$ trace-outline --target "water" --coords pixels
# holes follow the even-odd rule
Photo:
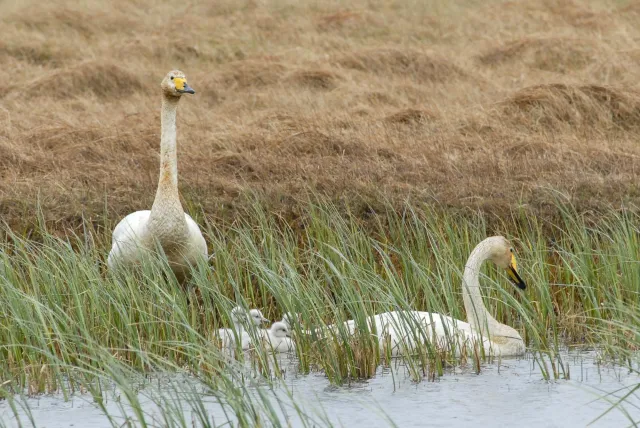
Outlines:
[[[640,380],[636,374],[631,374],[623,368],[596,364],[593,352],[573,352],[563,356],[563,360],[570,368],[571,380],[543,381],[539,368],[532,359],[511,359],[483,366],[481,373],[476,375],[472,370],[457,369],[433,382],[412,383],[402,366],[393,367],[394,377],[389,369],[379,371],[374,379],[342,387],[331,386],[321,374],[297,375],[293,365],[288,366],[284,382],[298,405],[313,415],[324,415],[335,425],[349,427],[385,427],[391,425],[385,415],[400,427],[444,426],[449,427],[485,426],[554,427],[583,427],[593,421],[612,405],[601,396],[617,391],[616,396],[621,396]],[[49,428],[62,427],[102,427],[110,425],[101,410],[85,396],[76,396],[66,402],[56,395],[26,399],[36,426]],[[139,397],[145,412],[155,415],[155,426],[163,426],[160,409],[168,403],[180,404],[180,398],[165,395],[163,404],[148,398],[154,394],[141,393]],[[621,410],[613,410],[592,425],[596,427],[628,426],[632,423]],[[222,408],[211,396],[202,396],[209,418],[221,426],[225,420]],[[623,406],[633,420],[640,421],[640,397],[633,394]],[[107,402],[108,412],[117,417],[122,411],[133,418],[131,408],[117,403],[113,395]],[[18,426],[17,420],[4,400],[0,405],[0,416],[6,426]],[[277,409],[283,420],[287,419],[294,426],[302,426],[300,419],[291,409]],[[189,424],[196,419],[188,404],[183,404],[185,417]],[[274,393],[284,401],[290,401],[283,390]],[[25,411],[20,409],[21,421],[29,426]],[[114,418],[117,423],[125,422],[124,416]],[[181,379],[179,385],[194,385]],[[317,416],[318,425],[324,425]]]

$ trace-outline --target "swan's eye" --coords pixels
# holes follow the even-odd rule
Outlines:
[[[174,76],[171,76],[171,80],[174,80]]]

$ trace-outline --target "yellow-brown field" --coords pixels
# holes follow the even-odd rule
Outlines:
[[[0,219],[21,231],[35,225],[37,206],[53,229],[77,226],[83,216],[99,223],[115,221],[130,212],[150,207],[155,193],[159,154],[160,81],[170,69],[184,70],[197,94],[181,100],[178,121],[180,187],[186,206],[221,219],[235,212],[246,200],[247,191],[258,195],[274,211],[293,213],[310,190],[359,206],[384,198],[396,203],[405,199],[435,201],[453,209],[468,207],[499,214],[521,205],[542,216],[554,216],[554,191],[566,195],[580,211],[638,203],[640,196],[640,2],[551,1],[354,1],[228,0],[203,2],[119,1],[4,2],[0,2],[0,63],[3,71],[0,104]]]

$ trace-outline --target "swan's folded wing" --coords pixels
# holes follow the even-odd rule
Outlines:
[[[140,238],[148,221],[150,214],[149,210],[135,212],[127,216],[117,224],[112,235],[112,246],[107,261],[108,266],[112,268],[121,260],[131,260],[135,261],[137,258],[132,256],[138,251]]]
[[[123,243],[131,240],[135,240],[141,234],[145,224],[147,223],[151,212],[148,210],[142,210],[129,214],[116,225],[112,235],[112,245],[119,243]]]
[[[186,221],[189,231],[189,235],[192,241],[192,244],[198,247],[200,251],[204,256],[208,256],[207,244],[201,232],[199,227],[192,217],[185,213],[185,217]]]

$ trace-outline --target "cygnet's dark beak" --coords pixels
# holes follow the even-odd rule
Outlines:
[[[182,90],[178,90],[178,92],[183,93],[195,94],[195,90],[192,88],[185,82],[184,84],[184,88]]]

